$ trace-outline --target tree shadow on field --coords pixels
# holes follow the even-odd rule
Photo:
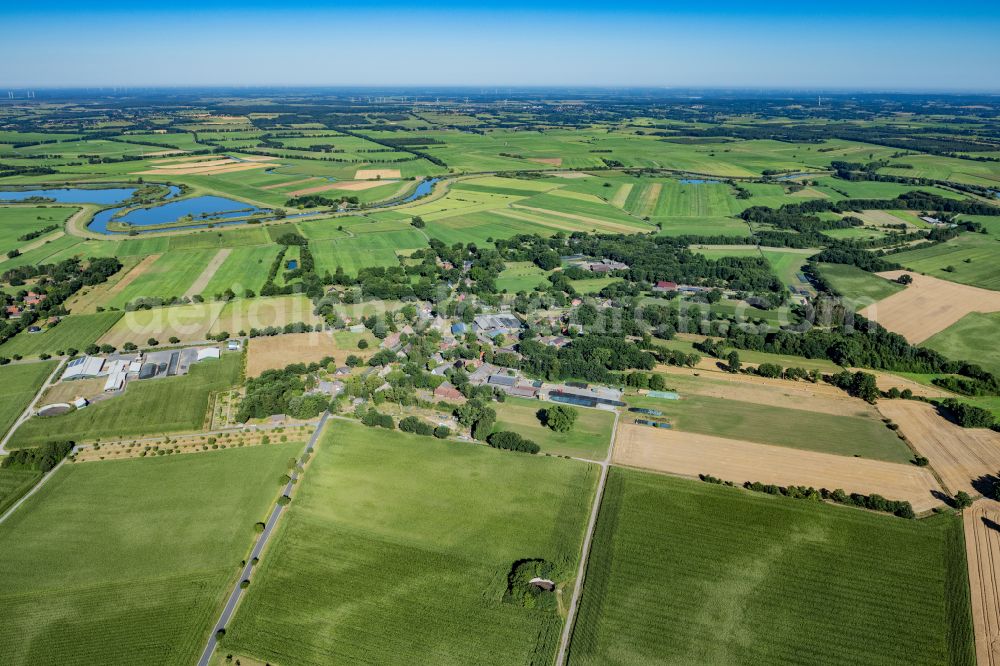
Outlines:
[[[1000,524],[984,516],[981,520],[986,527],[995,531],[1000,532]]]
[[[987,498],[995,499],[998,497],[997,490],[1000,485],[1000,475],[988,474],[972,480],[972,485],[975,491]]]

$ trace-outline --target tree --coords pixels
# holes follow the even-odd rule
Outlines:
[[[561,405],[557,405],[544,410],[543,417],[544,424],[555,432],[569,432],[575,423],[579,414],[577,410],[571,407]]]
[[[964,510],[972,505],[972,500],[970,496],[964,491],[959,491],[954,498],[954,506],[960,510]]]
[[[727,356],[727,370],[731,373],[739,373],[741,366],[741,362],[740,357],[737,351],[733,350]]]

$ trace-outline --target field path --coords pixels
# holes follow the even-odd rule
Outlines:
[[[967,553],[976,654],[978,666],[995,666],[1000,663],[1000,503],[983,498],[964,512],[964,527]]]
[[[218,620],[213,627],[208,641],[198,662],[198,666],[208,666],[217,644],[216,636],[219,630],[224,630],[232,617],[245,590],[239,586],[242,580],[250,580],[254,569],[253,559],[260,558],[285,507],[276,502],[265,524],[265,528],[258,538],[255,544]],[[313,449],[330,415],[329,411],[325,411],[322,415],[313,433],[298,460],[299,465],[305,465],[304,456]],[[299,476],[298,465],[289,472],[290,479],[282,491],[282,495],[291,496]]]
[[[233,250],[227,248],[225,249],[220,249],[207,265],[203,271],[185,293],[183,297],[190,298],[201,293],[209,283],[214,275],[229,256]]]
[[[600,465],[601,471],[599,480],[586,530],[572,596],[563,629],[556,664],[558,666],[564,666],[568,654],[568,650],[574,626],[575,616],[581,599],[592,540],[602,500],[613,452],[619,418],[619,413],[615,411],[615,419],[612,427],[609,445],[606,457],[603,461],[587,461],[595,462]]]

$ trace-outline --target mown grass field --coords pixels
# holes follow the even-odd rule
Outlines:
[[[119,311],[82,315],[70,315],[63,318],[54,326],[44,329],[39,333],[30,333],[23,331],[0,346],[0,356],[11,357],[18,355],[26,358],[44,353],[55,354],[72,348],[81,351],[104,335],[123,315]]]
[[[1000,375],[1000,348],[995,344],[1000,334],[1000,313],[974,313],[967,315],[951,326],[923,342],[922,346],[939,351],[950,359],[965,360],[980,364],[987,371]]]
[[[537,286],[547,284],[547,273],[530,262],[508,262],[504,271],[502,271],[496,281],[496,286],[498,290],[514,294],[523,291],[530,292]]]
[[[820,264],[820,272],[843,297],[854,301],[856,305],[855,309],[859,309],[885,298],[905,288],[904,286],[870,273],[854,266],[839,264]]]
[[[314,314],[312,302],[304,295],[281,296],[245,299],[240,298],[227,302],[219,315],[211,325],[211,332],[215,334],[226,330],[234,335],[243,330],[248,331],[252,328],[263,328],[273,326],[283,326],[289,323],[305,322],[310,324],[317,323],[321,320]]]
[[[0,634],[0,650],[6,664],[144,664],[185,665],[195,663],[254,536],[253,523],[263,520],[280,487],[279,478],[302,444],[289,443],[213,452],[95,463],[67,464],[0,527],[0,576],[5,581],[0,593],[0,610],[6,627]]]
[[[662,476],[612,467],[597,524],[582,601],[571,643],[570,665],[658,663],[708,664],[896,665],[971,665],[975,664],[962,523],[950,515],[914,521]]]
[[[2,223],[0,223],[0,256],[16,248],[23,248],[34,241],[22,241],[17,239],[28,233],[38,231],[46,227],[57,225],[61,228],[64,223],[76,209],[69,207],[27,206],[17,205],[2,208]],[[4,198],[1,191],[0,198]]]
[[[0,468],[0,516],[5,512],[32,487],[42,476],[41,472],[26,470],[8,469]]]
[[[794,408],[794,403],[787,408],[699,395],[682,395],[682,400],[675,401],[636,396],[628,398],[629,405],[654,408],[663,412],[675,429],[734,439],[834,454],[905,463],[912,458],[912,453],[904,443],[876,417],[864,411],[860,406],[855,413],[846,413],[840,416]]]
[[[537,415],[538,411],[554,406],[555,403],[508,397],[504,403],[496,405],[497,419],[494,431],[513,431],[537,443],[541,448],[541,453],[547,453],[586,458],[592,460],[603,460],[607,453],[614,421],[614,413],[596,409],[576,408],[578,418],[571,431],[566,433],[556,432],[543,425]]]
[[[145,346],[147,339],[153,337],[164,343],[174,336],[183,342],[203,340],[227,304],[222,302],[208,302],[131,311],[125,312],[121,317],[98,341],[102,344],[110,344],[119,348],[127,342]]]
[[[60,416],[32,418],[18,428],[9,444],[10,448],[34,446],[53,440],[83,441],[109,437],[148,435],[197,430],[203,426],[211,393],[234,386],[239,380],[242,359],[240,354],[229,353],[216,360],[203,361],[192,366],[187,375],[129,382],[124,394]]]
[[[985,226],[988,233],[964,233],[952,240],[927,248],[912,250],[893,255],[891,259],[909,269],[946,280],[995,290],[1000,289],[1000,271],[996,270],[1000,249],[1000,217],[968,216],[968,218],[979,222]]]
[[[373,663],[496,664],[550,664],[563,622],[555,612],[503,601],[511,565],[521,558],[543,558],[556,565],[556,579],[566,585],[574,575],[583,529],[597,479],[597,466],[567,460],[514,454],[484,447],[386,431],[373,431],[353,422],[331,421],[289,511],[221,645],[221,652],[284,664]]]
[[[0,366],[0,436],[4,435],[30,403],[41,387],[57,366],[58,361],[46,361],[3,366]]]
[[[198,277],[216,254],[216,249],[199,249],[197,250],[170,251],[157,258],[146,270],[136,277],[123,289],[112,297],[107,304],[112,307],[122,307],[139,298],[169,298],[184,295],[187,290]]]

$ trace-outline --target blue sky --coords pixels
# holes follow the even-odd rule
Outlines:
[[[715,2],[546,0],[494,3],[386,0],[378,3],[243,0],[151,2],[0,2],[0,87],[191,85],[555,85],[929,89],[1000,90],[1000,2],[840,1]]]

